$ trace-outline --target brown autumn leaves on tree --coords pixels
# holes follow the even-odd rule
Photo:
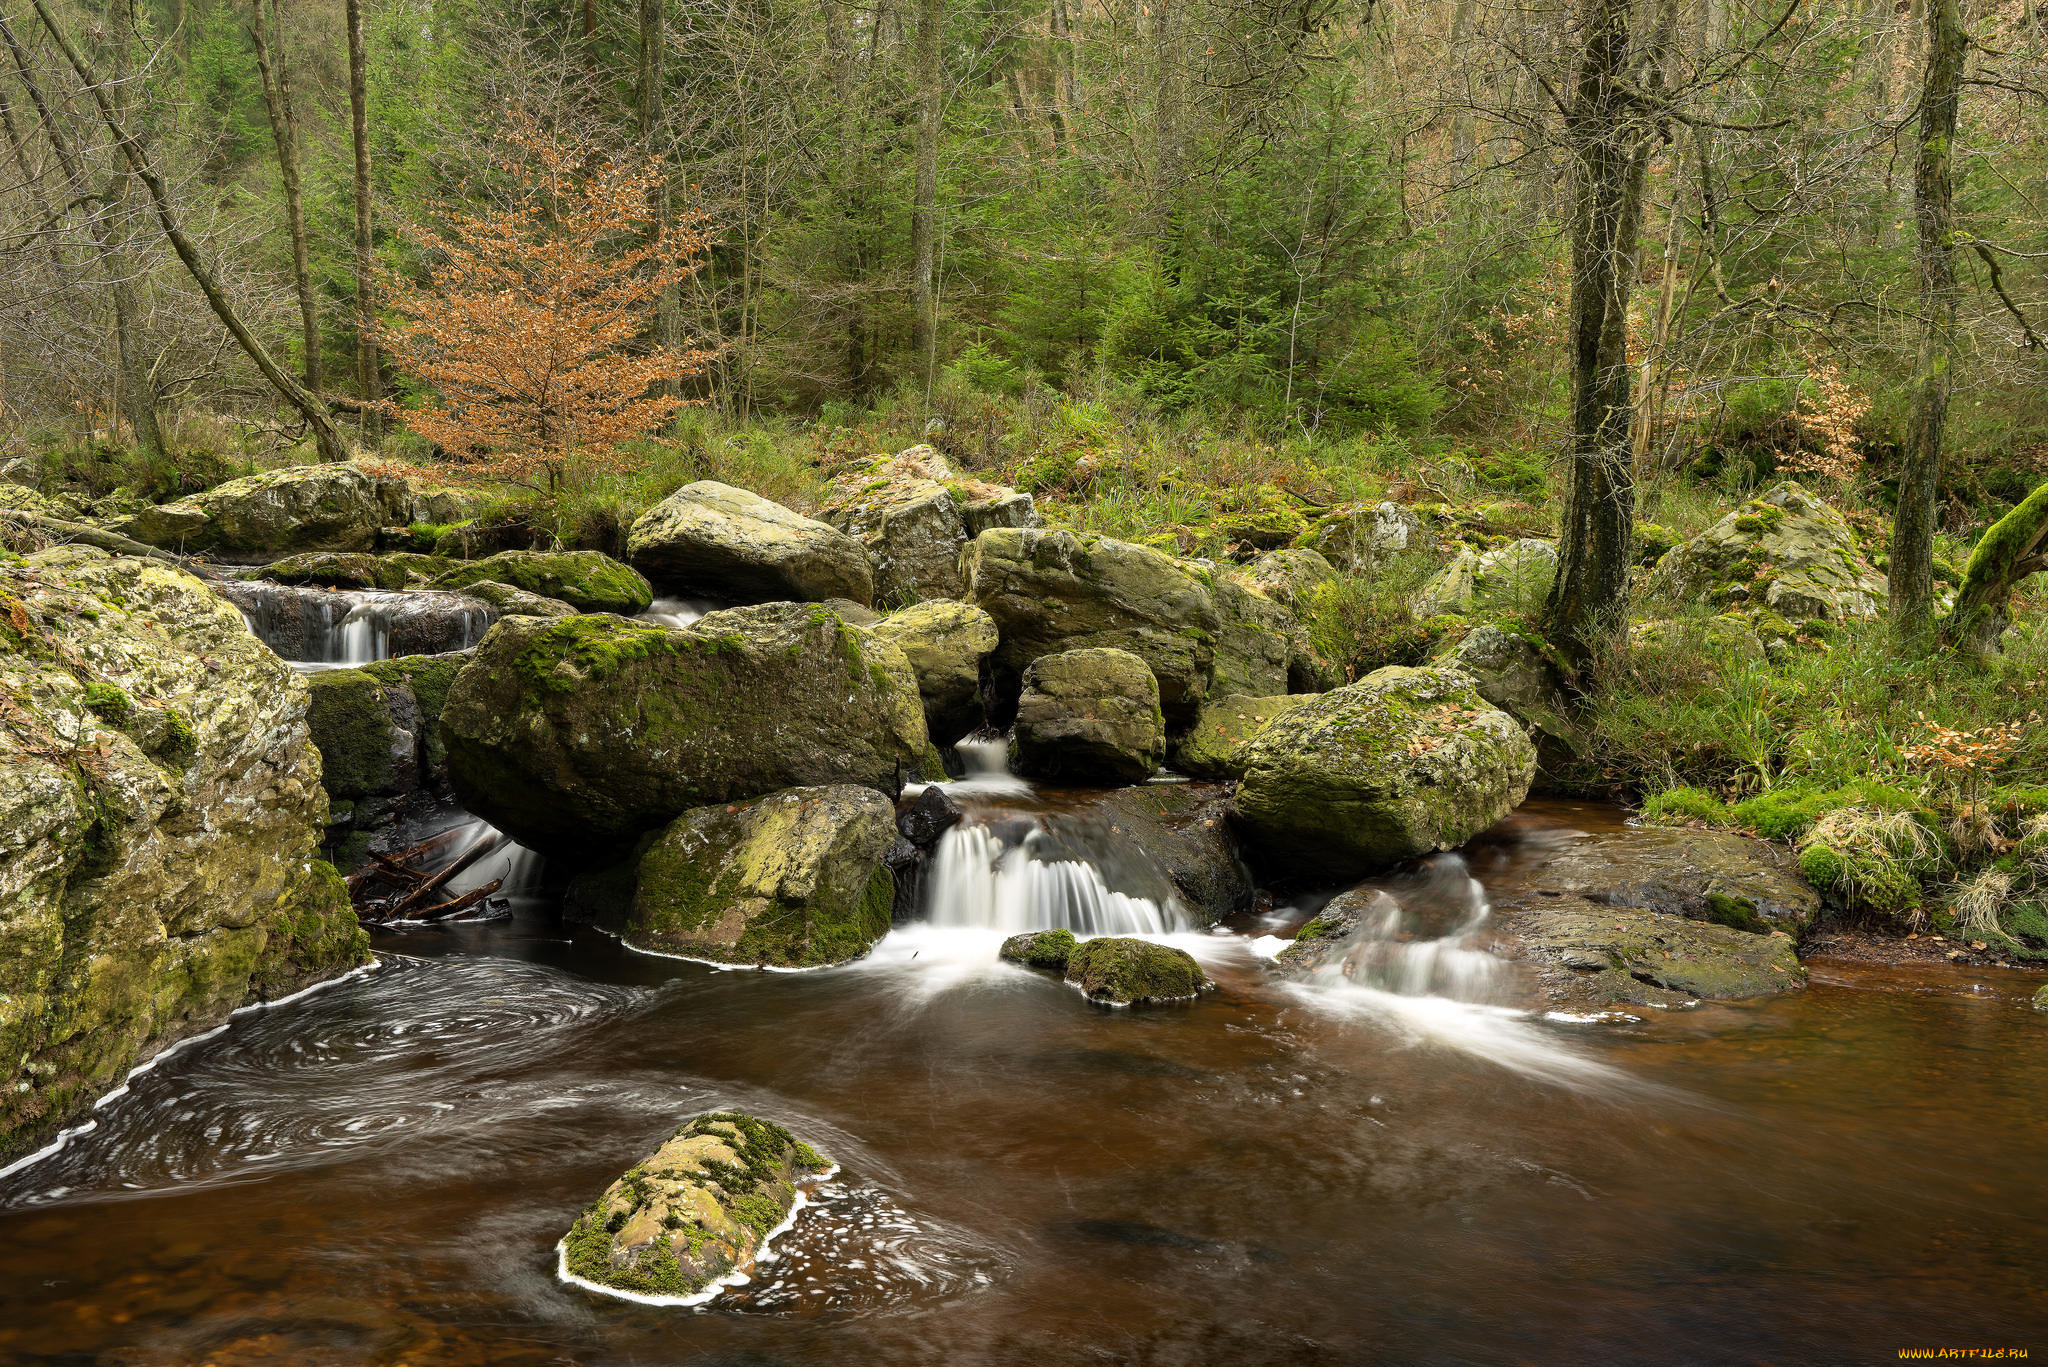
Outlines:
[[[658,230],[653,208],[663,172],[659,160],[626,163],[524,119],[515,119],[506,130],[492,167],[504,177],[496,206],[477,211],[447,205],[440,226],[416,226],[407,234],[426,262],[428,280],[391,276],[387,305],[400,321],[384,329],[382,340],[396,364],[431,391],[424,407],[394,410],[408,428],[446,453],[434,473],[480,482],[515,483],[555,496],[573,464],[585,470],[622,469],[631,462],[621,444],[654,431],[684,402],[674,391],[680,381],[703,372],[713,353],[646,344],[644,327],[664,290],[691,275],[711,240],[702,216],[676,214]]]

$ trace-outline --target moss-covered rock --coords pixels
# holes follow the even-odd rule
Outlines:
[[[1797,937],[1819,913],[1820,901],[1781,847],[1732,832],[1690,829],[1636,828],[1591,836],[1558,853],[1530,878],[1529,889],[1543,896],[1580,896],[1596,903],[1621,905],[1758,932],[1780,928]]]
[[[1885,584],[1864,558],[1852,529],[1840,513],[1796,484],[1787,481],[1742,505],[1705,531],[1672,549],[1657,563],[1647,587],[1682,601],[1704,601],[1723,607],[1765,606],[1789,620],[1866,618],[1876,615],[1885,598]]]
[[[1236,801],[1260,851],[1278,868],[1297,875],[1343,876],[1412,856],[1461,845],[1512,810],[1525,798],[1535,767],[1535,749],[1518,723],[1480,697],[1470,676],[1453,669],[1392,667],[1284,713],[1270,722],[1249,747]]]
[[[637,571],[596,551],[545,552],[541,551],[503,551],[484,559],[463,563],[443,573],[434,582],[438,588],[457,589],[488,581],[510,585],[536,595],[564,602],[580,612],[634,615],[647,609],[653,598],[651,586]]]
[[[1313,675],[1308,638],[1291,610],[1229,576],[1217,579],[1213,593],[1220,623],[1215,642],[1208,696],[1231,694],[1244,697],[1284,695],[1295,682],[1306,686]]]
[[[881,857],[896,839],[894,805],[871,788],[848,785],[791,788],[750,802],[702,807],[685,812],[656,836],[639,859],[636,886],[624,934],[638,948],[751,966],[808,967],[840,963],[864,955],[890,927],[895,884]]]
[[[1091,1001],[1118,1006],[1191,1000],[1213,986],[1194,959],[1185,950],[1128,937],[1105,937],[1079,942],[1069,954],[1064,980],[1080,988]]]
[[[239,613],[198,579],[160,561],[117,558],[74,546],[0,562],[0,687],[9,701],[0,736],[0,1161],[43,1142],[152,1052],[220,1023],[238,1005],[357,965],[368,949],[331,869],[313,859],[327,811],[317,755],[308,740],[306,683],[250,634]],[[108,705],[117,690],[128,707]]]
[[[1337,571],[1327,558],[1317,551],[1296,547],[1267,552],[1250,565],[1228,573],[1236,582],[1300,615],[1307,611],[1309,600],[1317,586],[1337,577]]]
[[[800,1185],[828,1173],[831,1163],[781,1126],[736,1112],[719,1112],[687,1121],[656,1151],[617,1180],[578,1219],[561,1242],[561,1265],[569,1275],[596,1286],[645,1296],[684,1299],[701,1293],[721,1278],[751,1266],[767,1236],[789,1217]]]
[[[371,551],[384,516],[376,480],[356,464],[339,463],[281,468],[230,481],[184,499],[117,519],[109,529],[150,545],[172,549],[209,550],[232,555],[280,555],[303,551]]]
[[[997,624],[1002,640],[993,659],[1012,689],[1030,662],[1042,655],[1090,647],[1122,648],[1144,660],[1158,681],[1163,709],[1171,721],[1191,720],[1207,692],[1221,620],[1213,596],[1213,574],[1153,550],[1126,542],[1063,531],[997,529],[982,532],[970,545],[966,557],[969,601],[986,610]]]
[[[1569,897],[1532,904],[1500,917],[1504,948],[1534,965],[1548,1004],[1559,1009],[1596,1010],[1627,1005],[1671,1007],[1702,1000],[1738,1000],[1798,989],[1807,981],[1790,936],[1782,932],[1760,934],[1633,907],[1607,905]]]
[[[1320,516],[1294,540],[1298,548],[1314,551],[1341,572],[1355,573],[1368,568],[1389,555],[1406,551],[1430,549],[1435,543],[1415,512],[1395,502],[1360,503],[1341,506]]]
[[[1008,937],[999,949],[999,958],[1028,967],[1064,973],[1078,942],[1070,930],[1058,928],[1048,930],[1028,932]]]
[[[883,604],[902,604],[937,598],[958,598],[965,588],[959,558],[968,538],[959,505],[948,485],[928,479],[877,480],[841,494],[821,510],[821,520],[860,541],[873,567],[873,600]]]
[[[1558,557],[1555,547],[1546,541],[1526,537],[1501,548],[1483,552],[1463,547],[1448,565],[1420,591],[1413,608],[1418,618],[1443,614],[1463,616],[1513,614],[1532,616],[1540,609],[1555,573]]]
[[[950,745],[984,724],[980,689],[983,664],[1000,642],[996,624],[986,612],[969,604],[935,598],[894,612],[874,624],[875,635],[901,649],[917,676],[929,734],[935,744]]]
[[[465,806],[531,848],[574,862],[603,858],[694,807],[755,797],[787,787],[853,782],[893,794],[928,749],[916,676],[900,650],[819,605],[782,603],[713,612],[683,630],[606,615],[500,621],[452,686],[441,724],[453,783]]]
[[[397,590],[425,582],[425,576],[416,573],[410,565],[396,558],[357,553],[327,552],[304,552],[274,561],[257,572],[257,577],[271,582],[289,585],[365,590]]]
[[[1126,650],[1089,648],[1041,656],[1026,668],[1010,750],[1012,766],[1021,774],[1072,783],[1113,785],[1143,782],[1157,769],[1165,754],[1165,728],[1157,684],[1144,661]]]
[[[680,488],[634,522],[627,543],[628,560],[667,590],[747,603],[783,600],[814,601],[844,597],[864,606],[874,602],[874,577],[867,553],[858,541],[828,524],[808,518],[751,492],[713,481],[699,481]]]
[[[362,669],[323,671],[309,677],[308,723],[322,762],[322,780],[330,798],[349,799],[412,792],[419,784],[422,723],[418,703],[412,691],[402,683],[387,684]]]
[[[1363,937],[1389,934],[1400,922],[1400,906],[1386,891],[1375,888],[1357,888],[1338,894],[1297,931],[1291,943],[1274,958],[1279,972],[1310,977],[1329,969],[1342,970],[1353,946]]]
[[[489,604],[499,618],[512,617],[557,618],[577,615],[578,609],[565,602],[507,584],[488,580],[467,583],[461,591],[467,596]]]
[[[1194,725],[1172,744],[1172,764],[1179,771],[1198,778],[1235,779],[1243,776],[1245,748],[1273,719],[1309,701],[1311,696],[1298,694],[1250,698],[1235,695],[1213,698],[1204,704]]]
[[[1581,737],[1572,720],[1563,672],[1545,643],[1530,636],[1491,625],[1481,625],[1470,630],[1434,662],[1462,670],[1475,679],[1480,696],[1518,721],[1536,737],[1540,768],[1553,774],[1569,764],[1579,751]]]
[[[1761,661],[1765,653],[1764,641],[1755,627],[1739,615],[1721,614],[1716,616],[1655,619],[1631,625],[1628,639],[1638,667],[1658,668],[1659,658],[1680,654],[1705,657],[1716,662],[1731,660]]]
[[[1870,806],[1849,806],[1827,811],[1798,840],[1798,866],[1807,881],[1835,904],[1854,913],[1905,919],[1922,906],[1921,876],[1935,872],[1941,860],[1941,844],[1912,811],[1884,811]]]

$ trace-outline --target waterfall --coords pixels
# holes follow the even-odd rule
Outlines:
[[[449,894],[458,895],[496,880],[500,881],[498,896],[514,896],[539,892],[546,861],[539,853],[512,840],[480,818],[470,818],[459,827],[460,833],[448,845],[452,857],[471,846],[478,838],[498,836],[498,843],[474,863],[451,878],[446,886]]]
[[[1003,735],[982,736],[961,739],[954,747],[963,767],[963,777],[945,785],[957,795],[977,794],[995,796],[1021,796],[1033,791],[1030,782],[1011,773],[1007,764],[1008,740]]]
[[[945,833],[937,847],[926,883],[926,918],[933,927],[996,929],[1007,934],[1040,929],[1066,928],[1081,936],[1163,934],[1185,928],[1185,920],[1171,896],[1161,902],[1112,890],[1094,861],[1072,858],[1044,858],[1045,831],[1034,829],[1015,844],[1007,843],[987,824],[960,825]]]
[[[215,588],[236,605],[251,631],[281,657],[303,670],[353,667],[396,656],[442,653],[474,646],[496,618],[490,605],[460,593],[437,590],[397,591],[341,591],[232,580]]]
[[[1493,1001],[1505,965],[1481,943],[1492,908],[1483,885],[1473,878],[1462,855],[1441,853],[1424,860],[1417,873],[1392,889],[1362,889],[1349,895],[1362,900],[1357,927],[1340,954],[1322,972],[1339,975],[1358,986],[1402,997],[1437,997],[1470,1004]]]
[[[718,607],[709,600],[665,597],[654,599],[648,608],[638,615],[638,619],[676,628],[687,627]]]

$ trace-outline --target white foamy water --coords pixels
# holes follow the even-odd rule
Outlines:
[[[1029,795],[1033,790],[1030,782],[1011,773],[1007,760],[1008,742],[1003,736],[990,738],[966,738],[954,746],[964,770],[963,777],[940,785],[956,796],[984,796],[1011,797]]]
[[[676,628],[688,627],[718,606],[709,600],[675,597],[655,598],[648,608],[638,615],[638,619]]]
[[[941,837],[926,882],[925,917],[932,926],[994,930],[1005,935],[1040,929],[1066,928],[1078,935],[1159,935],[1184,928],[1185,919],[1170,898],[1166,904],[1112,890],[1095,864],[1079,859],[1038,858],[1042,832],[1034,830],[1017,845],[1008,845],[987,826],[961,824]]]

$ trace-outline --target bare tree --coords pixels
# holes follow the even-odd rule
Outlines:
[[[252,34],[266,110],[275,144],[286,205],[287,224],[293,261],[294,285],[302,318],[305,386],[317,394],[321,387],[320,342],[316,296],[312,284],[301,185],[301,156],[299,132],[292,105],[281,15],[277,0],[250,0]],[[266,3],[276,23],[275,57],[272,53],[271,23],[266,22]]]

